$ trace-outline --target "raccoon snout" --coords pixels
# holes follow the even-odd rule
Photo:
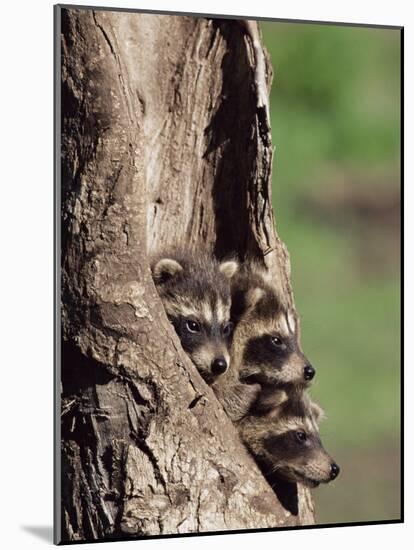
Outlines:
[[[340,467],[335,463],[332,463],[331,466],[330,479],[333,480],[338,476],[340,471]]]
[[[226,361],[224,357],[219,357],[215,359],[214,359],[211,365],[211,367],[213,374],[217,375],[222,374],[227,370],[228,366]]]
[[[312,365],[309,364],[304,367],[304,379],[307,381],[309,381],[313,379],[315,374],[315,370],[312,366]]]

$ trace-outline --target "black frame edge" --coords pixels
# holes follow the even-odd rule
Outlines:
[[[60,216],[61,184],[61,60],[61,5],[53,5],[53,64],[54,68],[53,89],[53,126],[54,140],[53,163],[53,195],[54,213],[53,218],[54,236],[53,240],[54,254],[53,292],[54,302],[54,341],[53,354],[54,358],[53,377],[54,395],[53,404],[54,408],[53,415],[53,425],[54,437],[53,446],[54,450],[53,471],[53,544],[61,544],[61,457],[60,452],[61,438],[60,419],[61,401],[60,392],[61,370],[60,300],[60,275],[61,239]]]

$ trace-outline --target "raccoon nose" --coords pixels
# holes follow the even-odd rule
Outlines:
[[[335,463],[332,463],[331,466],[331,471],[330,476],[331,480],[334,480],[338,475],[340,471],[340,470],[339,466]]]
[[[227,363],[224,357],[219,357],[215,359],[214,360],[211,366],[213,374],[219,375],[220,374],[224,373],[227,369]]]
[[[308,381],[312,380],[315,374],[315,369],[309,364],[304,367],[304,378],[307,382]]]

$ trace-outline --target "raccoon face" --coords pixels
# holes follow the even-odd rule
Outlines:
[[[204,379],[207,383],[211,384],[220,375],[226,372],[230,364],[230,360],[228,348],[232,331],[232,324],[229,320],[221,322],[214,317],[209,321],[199,315],[195,312],[190,316],[174,316],[168,315],[181,341],[183,348],[190,357]]]
[[[335,479],[339,473],[339,467],[325,450],[320,439],[319,432],[305,419],[297,418],[291,420],[286,427],[281,427],[269,433],[263,441],[265,459],[274,473],[287,480],[301,483],[310,487],[316,487],[321,483],[327,483]]]
[[[250,323],[251,329],[248,334],[244,345],[240,375],[241,380],[251,383],[258,383],[264,386],[274,386],[282,384],[297,384],[306,385],[314,378],[315,370],[301,351],[299,347],[296,331],[296,325],[293,313],[282,310],[274,314],[262,316],[259,311],[255,320]]]
[[[246,426],[242,434],[244,441],[263,467],[266,474],[274,474],[286,480],[301,483],[310,487],[316,487],[321,483],[327,483],[333,480],[338,476],[340,469],[323,447],[320,437],[317,423],[320,409],[316,404],[310,402],[306,407],[300,402],[292,407],[290,403],[281,406],[282,411],[279,418],[260,417]]]
[[[206,382],[211,384],[228,369],[230,362],[229,349],[233,326],[230,320],[230,279],[238,268],[237,262],[231,261],[219,263],[212,258],[205,257],[189,258],[184,256],[177,258],[163,258],[153,265],[153,277],[168,317],[180,339],[183,348],[191,359]]]

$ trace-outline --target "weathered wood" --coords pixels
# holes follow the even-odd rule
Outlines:
[[[298,517],[285,510],[245,450],[228,418],[185,354],[166,317],[150,275],[148,255],[152,250],[176,245],[213,250],[220,258],[230,253],[242,258],[248,253],[263,258],[291,303],[288,254],[275,233],[270,194],[271,144],[267,111],[259,102],[255,52],[245,26],[230,20],[101,11],[62,9],[62,281],[62,502],[61,537],[62,541],[284,526],[312,522],[312,504],[307,492],[301,497]],[[271,85],[270,65],[266,62],[267,87]]]

